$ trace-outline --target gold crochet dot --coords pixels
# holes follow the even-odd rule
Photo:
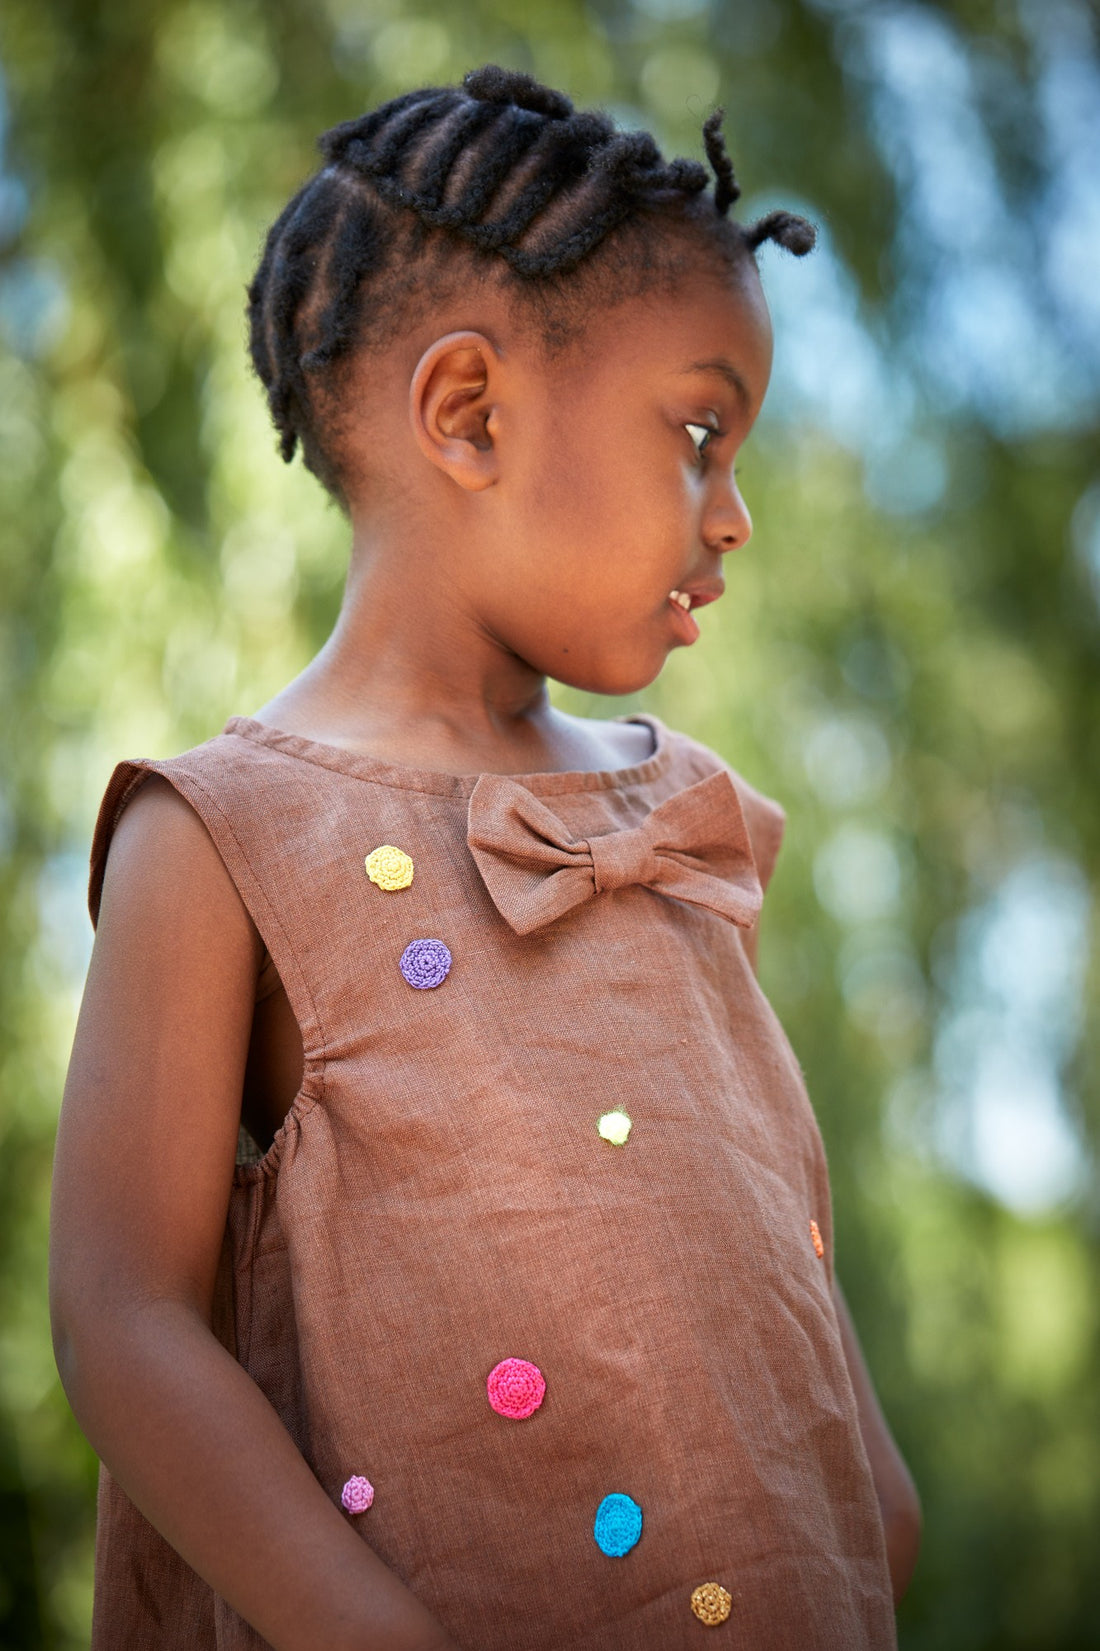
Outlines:
[[[816,1256],[820,1259],[824,1257],[825,1253],[824,1245],[818,1225],[815,1220],[811,1218],[809,1224],[811,1239]]]
[[[732,1597],[725,1588],[714,1582],[708,1582],[696,1588],[691,1595],[691,1607],[694,1613],[701,1622],[709,1626],[717,1626],[729,1617],[732,1606]]]
[[[413,860],[403,851],[391,845],[383,845],[376,848],[365,857],[364,865],[370,880],[383,890],[394,891],[406,888],[411,884],[414,874]]]
[[[632,1121],[628,1114],[618,1109],[600,1116],[597,1123],[597,1130],[602,1139],[617,1146],[625,1145],[632,1128]]]

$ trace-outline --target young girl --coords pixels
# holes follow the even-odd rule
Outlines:
[[[414,91],[322,138],[325,163],[274,225],[249,295],[253,353],[288,460],[296,448],[347,510],[354,535],[345,597],[335,630],[312,664],[269,703],[178,758],[120,763],[95,826],[89,899],[96,939],[66,1090],[55,1171],[52,1299],[58,1363],[76,1415],[101,1457],[94,1647],[312,1651],[675,1651],[713,1630],[738,1648],[847,1651],[894,1646],[893,1608],[916,1559],[916,1496],[877,1405],[832,1272],[833,1236],[825,1156],[798,1064],[753,975],[758,914],[783,831],[783,812],[707,749],[645,714],[587,722],[550,706],[547,677],[607,696],[637,691],[699,633],[691,611],[723,594],[723,558],[751,533],[733,464],[764,398],[773,346],[753,251],[766,238],[805,253],[813,230],[782,211],[744,228],[727,216],[738,193],[715,113],[703,127],[710,174],[520,74],[486,66],[457,86]]]

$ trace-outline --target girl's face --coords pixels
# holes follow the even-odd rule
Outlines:
[[[692,644],[699,631],[690,610],[723,594],[723,556],[749,539],[752,524],[736,478],[735,461],[761,407],[770,372],[773,335],[755,264],[748,256],[740,267],[723,275],[702,269],[675,293],[626,301],[594,319],[582,343],[549,367],[521,369],[517,390],[497,407],[498,480],[482,498],[488,505],[477,605],[489,634],[540,673],[590,692],[615,695],[633,692],[656,678],[671,648]]]

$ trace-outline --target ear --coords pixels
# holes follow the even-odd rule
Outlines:
[[[493,485],[498,478],[498,458],[495,443],[499,418],[495,404],[502,362],[498,352],[484,334],[471,331],[453,332],[435,341],[421,356],[410,383],[409,415],[416,442],[427,459],[466,491],[480,491]]]

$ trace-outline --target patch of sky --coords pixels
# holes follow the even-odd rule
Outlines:
[[[905,200],[926,234],[957,251],[980,249],[1001,224],[1001,202],[995,164],[985,130],[974,106],[970,66],[963,47],[948,24],[921,6],[884,5],[865,14],[864,47],[875,93],[872,106],[877,143],[905,186]]]
[[[867,498],[878,510],[895,515],[919,514],[933,509],[943,500],[949,477],[949,468],[942,443],[930,435],[913,435],[885,444],[877,444],[865,456],[863,486]]]
[[[1094,272],[1100,244],[1100,188],[1094,159],[1100,108],[1093,65],[1069,61],[1049,46],[1040,64],[1037,97],[1046,127],[1047,199],[1037,201],[1035,227],[1006,204],[992,145],[978,108],[973,62],[952,23],[922,6],[888,4],[863,9],[846,37],[851,64],[867,86],[874,137],[899,186],[899,267],[907,272],[898,298],[908,306],[910,357],[932,408],[969,407],[1009,439],[1040,429],[1072,427],[1095,413],[1100,387],[1079,344],[1083,324],[1100,309]],[[1074,273],[1053,277],[1053,242],[1062,244],[1059,267],[1069,262]],[[1084,303],[1075,301],[1078,287],[1088,288]]]
[[[1064,326],[1095,363],[1100,363],[1100,186],[1100,74],[1095,51],[1082,50],[1078,20],[1071,8],[1054,7],[1047,13],[1045,25],[1033,30],[1033,46],[1043,65],[1038,88],[1038,100],[1050,185],[1040,209],[1044,227],[1038,241],[1044,272]]]
[[[881,343],[869,325],[854,278],[837,253],[827,226],[818,224],[818,243],[811,257],[796,259],[766,243],[760,253],[761,273],[775,325],[775,362],[764,417],[793,422],[807,418],[822,424],[836,441],[863,458],[865,493],[877,508],[897,515],[924,512],[941,502],[948,480],[948,467],[942,447],[932,435],[915,430],[919,396],[905,368]],[[757,198],[746,204],[746,221],[779,204],[815,219],[813,208],[787,198],[782,203]]]
[[[68,314],[65,288],[58,267],[50,260],[9,254],[0,273],[0,341],[15,354],[29,360],[46,352],[59,336]],[[15,243],[26,222],[30,199],[25,183],[8,169],[7,142],[9,115],[5,78],[0,68],[0,248]]]
[[[759,258],[763,283],[773,317],[776,343],[773,372],[765,416],[792,420],[809,414],[822,418],[835,439],[855,453],[895,443],[905,435],[914,398],[903,376],[900,382],[861,315],[859,294],[854,279],[837,254],[827,227],[820,225],[817,247],[810,256],[799,260],[765,242]],[[758,197],[747,200],[742,215],[746,222],[778,206],[816,218],[813,206],[787,197],[782,202]]]
[[[87,917],[86,897],[88,873],[87,857],[84,852],[64,851],[47,856],[39,870],[37,881],[38,926],[35,947],[35,967],[43,984],[62,992],[71,991],[84,980],[91,953],[93,933]]]
[[[1068,367],[1065,346],[1029,297],[1021,274],[994,261],[984,259],[937,282],[930,293],[921,347],[932,393],[946,388],[950,398],[978,406],[986,420],[1007,440],[1040,429],[1074,428],[1087,415],[1095,393],[1083,371]]]
[[[25,225],[29,208],[29,194],[23,181],[11,176],[0,176],[0,247],[15,240]]]
[[[935,1140],[939,1153],[953,1168],[1021,1215],[1039,1214],[1080,1193],[1088,1180],[1084,1142],[1064,1103],[1062,1075],[1081,1035],[1090,897],[1077,865],[1049,854],[1037,854],[1016,865],[988,899],[963,920],[945,979],[949,1001],[934,1038]]]
[[[47,352],[60,335],[68,315],[67,293],[59,271],[52,261],[39,258],[21,257],[13,260],[0,273],[0,337],[15,354],[25,358],[34,358]]]

